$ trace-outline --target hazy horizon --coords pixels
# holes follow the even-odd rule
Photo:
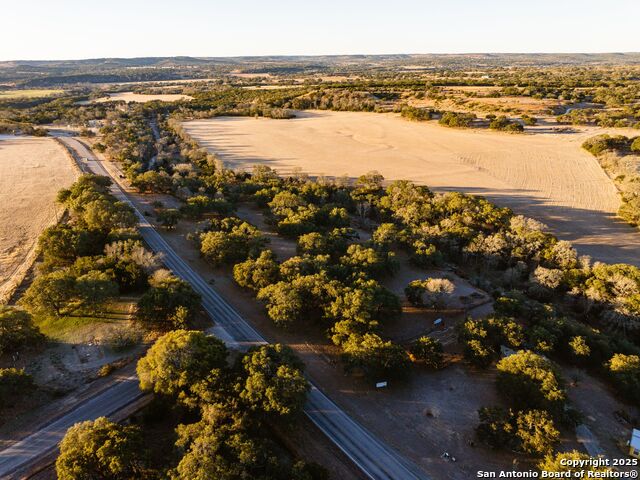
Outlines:
[[[253,55],[212,55],[208,56],[190,55],[160,55],[138,56],[115,56],[68,58],[22,58],[0,59],[0,62],[50,62],[106,60],[131,60],[147,58],[151,59],[172,58],[189,58],[205,60],[210,59],[237,59],[260,58],[303,58],[342,57],[411,56],[462,56],[485,55],[570,55],[640,55],[640,50],[637,51],[614,51],[552,52],[512,52],[508,51],[500,52],[443,52],[439,53],[431,52],[407,52],[379,53],[309,54],[275,54]]]
[[[633,0],[610,0],[604,9],[602,3],[596,0],[539,1],[531,5],[495,0],[480,3],[472,0],[437,1],[398,0],[392,4],[378,0],[326,1],[301,8],[299,3],[288,0],[269,2],[243,0],[231,3],[200,0],[113,1],[97,13],[93,2],[62,0],[55,3],[43,0],[15,4],[3,13],[5,19],[0,35],[3,46],[0,61],[55,60],[189,56],[194,57],[229,57],[418,54],[541,53],[628,53],[640,51],[640,39],[636,34],[635,22],[640,12],[640,3]]]

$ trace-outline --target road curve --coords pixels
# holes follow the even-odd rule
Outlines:
[[[417,466],[405,459],[351,418],[321,391],[312,384],[304,411],[311,421],[372,480],[428,480],[428,476],[419,470]],[[198,274],[172,249],[142,214],[135,207],[118,184],[118,178],[111,191],[118,199],[129,204],[135,211],[139,221],[139,229],[143,238],[154,251],[163,255],[163,262],[178,276],[188,282],[202,297],[202,306],[217,324],[209,331],[227,343],[241,348],[267,343],[263,337],[250,325]],[[56,448],[67,428],[77,422],[111,414],[126,406],[140,396],[135,377],[128,377],[114,386],[100,393],[57,420],[10,447],[0,452],[0,475],[4,478],[21,468],[35,461]],[[112,177],[96,157],[85,145],[74,138],[59,137],[64,143],[86,159],[80,165],[84,171]]]

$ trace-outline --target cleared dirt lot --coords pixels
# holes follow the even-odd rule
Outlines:
[[[356,176],[376,169],[389,180],[406,179],[440,190],[457,190],[485,196],[499,204],[544,221],[560,238],[572,241],[581,252],[601,261],[640,264],[640,233],[615,217],[620,202],[616,188],[592,156],[579,147],[585,139],[602,131],[595,129],[582,129],[573,133],[554,133],[543,125],[531,134],[515,135],[479,130],[460,130],[441,127],[432,122],[422,123],[409,122],[393,114],[341,112],[300,112],[298,118],[287,120],[239,117],[224,117],[186,122],[185,129],[204,147],[219,154],[230,167],[240,169],[259,163],[268,165],[285,174],[298,167],[311,175]]]
[[[62,148],[53,139],[45,138],[19,137],[0,135],[0,303],[12,291],[16,283],[21,280],[33,258],[37,237],[44,228],[56,221],[56,216],[62,213],[61,209],[55,205],[55,197],[58,190],[71,184],[77,176],[76,170]]]

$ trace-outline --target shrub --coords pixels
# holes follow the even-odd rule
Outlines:
[[[505,116],[499,116],[490,122],[489,128],[496,130],[515,132],[522,132],[524,129],[520,123],[510,120]]]
[[[0,408],[4,408],[9,403],[18,397],[24,395],[32,389],[34,388],[33,377],[22,369],[10,368],[0,368]]]
[[[613,136],[606,134],[601,134],[588,139],[581,145],[584,149],[596,156],[600,155],[606,151],[618,151],[623,150],[629,147],[629,140],[626,136],[618,135]]]
[[[443,367],[444,361],[442,344],[437,340],[427,336],[421,337],[412,344],[410,350],[410,357],[412,361],[423,364],[427,367],[435,370]]]
[[[401,112],[401,116],[410,120],[417,121],[426,121],[432,119],[432,110],[425,108],[419,108],[406,105],[402,108]]]
[[[445,112],[439,120],[439,124],[450,127],[469,127],[476,118],[476,115],[472,113],[450,112]]]

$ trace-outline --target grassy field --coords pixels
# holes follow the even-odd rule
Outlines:
[[[48,97],[64,93],[64,90],[56,89],[27,89],[23,90],[0,90],[0,100],[12,99],[25,98],[39,98]]]
[[[376,169],[389,180],[406,179],[441,190],[454,190],[483,195],[496,202],[543,221],[561,238],[572,241],[582,253],[602,261],[640,264],[640,236],[634,229],[615,217],[620,201],[616,188],[594,158],[580,147],[584,139],[600,131],[596,128],[585,128],[574,133],[557,133],[543,125],[532,130],[533,134],[513,135],[482,130],[444,128],[432,122],[421,123],[405,121],[395,114],[384,114],[322,111],[299,113],[298,118],[290,120],[257,119],[248,117],[226,117],[188,122],[183,125],[194,139],[209,150],[218,153],[231,168],[248,169],[259,163],[271,166],[284,174],[292,173],[296,167],[309,174],[354,177]]]
[[[36,317],[36,323],[43,334],[49,338],[56,341],[78,343],[84,341],[88,335],[94,339],[98,339],[102,336],[106,336],[113,329],[123,325],[131,319],[133,309],[135,305],[135,301],[124,299],[119,299],[108,304],[105,309],[105,312],[97,316],[89,316],[81,314],[56,317],[57,316],[44,316]]]
[[[37,238],[43,229],[53,223],[62,212],[61,208],[54,203],[56,194],[58,190],[71,184],[77,176],[76,170],[61,147],[49,138],[12,137],[14,136],[0,136],[0,303],[21,280],[34,257]]]

